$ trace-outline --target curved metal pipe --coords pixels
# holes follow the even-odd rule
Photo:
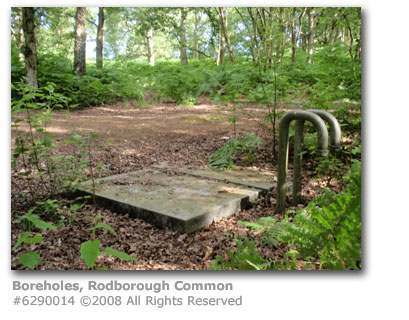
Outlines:
[[[295,123],[294,151],[294,161],[293,165],[294,169],[293,192],[293,205],[295,206],[299,204],[301,200],[302,178],[302,149],[304,137],[304,120],[296,120]],[[339,124],[337,120],[333,115],[326,111],[314,109],[310,109],[306,112],[311,112],[316,114],[329,124],[330,128],[330,148],[331,152],[336,152],[340,150],[341,129]]]
[[[308,112],[312,112],[318,115],[329,124],[330,128],[330,151],[332,152],[336,152],[340,150],[341,130],[339,123],[335,117],[327,111],[314,109],[309,109]]]
[[[317,146],[317,154],[324,156],[328,156],[328,133],[327,128],[323,120],[317,115],[313,113],[305,111],[300,111],[291,111],[285,114],[281,120],[279,127],[279,147],[278,170],[277,195],[277,212],[282,212],[285,208],[285,200],[287,189],[287,185],[286,181],[288,168],[288,152],[289,126],[292,120],[297,120],[310,121],[316,128],[318,133]]]
[[[294,143],[293,176],[293,205],[295,206],[299,204],[301,200],[302,182],[302,152],[304,140],[304,120],[295,120],[295,128]]]

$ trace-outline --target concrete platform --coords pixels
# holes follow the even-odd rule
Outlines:
[[[266,192],[271,191],[276,187],[276,182],[275,182],[277,175],[276,173],[258,168],[250,167],[243,168],[241,167],[231,169],[227,171],[218,171],[207,169],[192,169],[180,167],[170,166],[165,162],[154,166],[155,168],[164,169],[184,173],[195,176],[208,178],[220,181],[223,181],[236,184],[259,189]]]
[[[165,227],[185,233],[189,233],[209,225],[213,222],[246,208],[256,201],[261,194],[273,187],[272,183],[268,186],[265,176],[261,176],[258,181],[255,173],[249,171],[248,186],[230,181],[238,181],[242,178],[246,181],[245,173],[224,175],[220,172],[214,172],[210,170],[193,170],[182,168],[173,168],[163,165],[162,169],[153,168],[97,179],[96,199],[99,204],[119,213],[127,213],[131,216],[142,219],[159,227]],[[91,194],[91,181],[82,184],[81,191]],[[173,174],[166,173],[167,170],[172,170]]]

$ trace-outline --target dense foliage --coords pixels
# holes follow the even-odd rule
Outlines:
[[[114,61],[105,63],[104,70],[97,70],[94,65],[89,62],[86,76],[73,76],[70,61],[62,57],[44,56],[39,58],[39,86],[45,86],[49,83],[54,84],[56,92],[70,98],[72,103],[84,107],[117,101],[133,101],[135,105],[143,106],[145,102],[157,102],[164,99],[168,99],[179,104],[195,104],[199,96],[208,95],[214,102],[227,101],[252,101],[258,103],[271,103],[277,92],[277,100],[295,103],[301,108],[313,106],[332,110],[333,103],[337,103],[340,110],[352,104],[359,110],[360,106],[360,63],[349,59],[345,48],[338,47],[334,52],[329,48],[317,52],[315,56],[319,64],[305,64],[306,55],[300,54],[293,65],[288,61],[282,70],[272,70],[261,71],[254,68],[253,63],[244,59],[233,64],[229,62],[217,67],[211,60],[194,60],[185,67],[176,62],[159,62],[153,68],[139,61]],[[24,67],[21,65],[12,67],[12,83],[18,83],[24,76]],[[12,99],[19,99],[18,92],[12,89]],[[143,98],[149,94],[155,100],[147,101]],[[327,58],[331,52],[331,59]]]

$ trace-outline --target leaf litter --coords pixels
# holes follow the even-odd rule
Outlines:
[[[199,122],[194,123],[184,120],[189,117],[215,113],[216,107],[211,105],[204,107],[196,108],[171,105],[157,105],[147,109],[133,108],[118,104],[76,111],[69,114],[54,113],[52,124],[58,142],[68,138],[70,131],[84,134],[88,132],[97,132],[100,139],[113,139],[114,143],[96,151],[96,158],[103,163],[110,164],[105,176],[140,170],[164,161],[173,166],[184,166],[190,168],[202,168],[206,166],[206,158],[226,143],[226,138],[246,132],[253,132],[264,138],[264,144],[258,146],[253,166],[271,169],[277,164],[272,152],[272,141],[266,134],[265,129],[248,119],[240,118],[236,125],[237,132],[233,132],[233,127],[228,120]],[[109,225],[116,231],[116,235],[104,229],[96,229],[96,239],[101,240],[101,251],[108,247],[125,252],[137,260],[128,262],[105,254],[98,257],[95,266],[115,270],[206,270],[217,255],[226,257],[226,251],[235,247],[235,239],[230,235],[246,236],[259,242],[260,235],[252,233],[238,221],[255,221],[264,216],[273,216],[279,220],[283,217],[275,214],[275,194],[269,193],[256,206],[223,219],[193,233],[185,234],[166,229],[160,229],[142,220],[88,204],[78,210],[73,224],[66,222],[56,229],[40,230],[44,240],[35,246],[35,250],[40,256],[43,262],[35,266],[36,270],[83,270],[87,268],[80,255],[81,243],[91,240],[90,228],[93,224],[85,217],[102,215],[101,222]],[[30,207],[22,195],[30,190],[27,180],[18,175],[18,166],[11,171],[11,188],[12,218]],[[260,245],[259,250],[263,257],[282,259],[285,248],[272,248]],[[21,225],[12,221],[11,236],[11,247],[16,243],[22,230]],[[20,247],[12,251],[11,261],[13,269],[25,269],[16,260],[21,253],[26,252]],[[64,155],[74,154],[73,146],[57,142],[58,153]],[[310,186],[308,198],[312,198],[320,187],[305,178],[303,183]],[[39,182],[31,188],[46,196]],[[265,119],[265,110],[258,110],[259,119]],[[249,166],[245,161],[237,164]]]

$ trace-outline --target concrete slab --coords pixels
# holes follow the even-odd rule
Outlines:
[[[276,180],[277,174],[273,172],[261,169],[262,168],[246,167],[235,168],[225,171],[217,171],[209,169],[192,169],[174,166],[170,166],[165,162],[164,162],[154,166],[156,168],[169,170],[184,173],[195,176],[208,178],[220,181],[224,181],[236,184],[259,189],[265,192],[273,190],[276,186]]]
[[[246,208],[259,197],[261,190],[217,180],[197,177],[180,173],[169,175],[155,168],[151,168],[124,174],[97,179],[96,199],[100,204],[118,212],[127,213],[131,216],[139,218],[163,228],[167,227],[181,232],[188,233],[209,225],[213,222]],[[82,185],[81,190],[86,193],[91,194],[91,181]]]

